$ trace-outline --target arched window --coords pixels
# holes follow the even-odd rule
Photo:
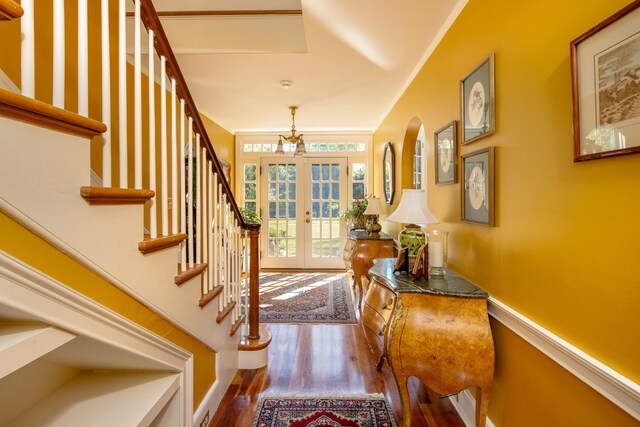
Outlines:
[[[413,165],[413,189],[423,189],[423,161],[424,163],[423,154],[425,145],[426,137],[425,130],[422,124],[415,142]]]

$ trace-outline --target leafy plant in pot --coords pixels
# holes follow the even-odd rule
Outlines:
[[[351,223],[351,229],[362,229],[366,228],[366,224],[368,219],[368,216],[364,214],[368,204],[368,199],[360,199],[354,201],[351,208],[347,210],[341,215],[342,219],[346,221]]]

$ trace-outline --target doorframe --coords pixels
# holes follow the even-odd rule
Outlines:
[[[341,158],[347,158],[348,175],[347,182],[347,207],[353,200],[352,163],[365,163],[365,187],[364,194],[370,194],[373,189],[373,133],[357,131],[337,132],[308,132],[304,131],[307,153],[304,157],[311,158],[315,157],[328,158],[334,157]],[[280,132],[240,132],[235,134],[235,156],[236,164],[232,166],[235,172],[234,187],[234,195],[239,207],[245,207],[244,168],[245,164],[257,164],[257,180],[256,201],[258,212],[262,207],[263,212],[266,207],[261,205],[262,194],[260,173],[259,169],[262,158],[272,158],[278,156],[274,153]],[[348,147],[352,144],[356,146],[356,150],[337,151],[336,147],[344,143]],[[327,151],[311,151],[314,144],[327,144]],[[271,151],[254,151],[252,147],[263,148],[265,144],[271,145]],[[289,151],[280,156],[284,159],[293,158],[293,152]],[[245,145],[251,146],[251,151],[245,151]],[[334,147],[333,151],[328,149]]]

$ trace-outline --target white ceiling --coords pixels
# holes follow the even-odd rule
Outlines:
[[[375,130],[426,59],[467,0],[184,0],[153,0],[158,11],[281,10],[302,9],[302,15],[268,15],[163,17],[162,22],[193,97],[200,111],[231,132],[287,130],[292,125],[288,105],[297,105],[296,128],[301,131],[324,130]],[[294,83],[288,90],[280,86],[281,80],[289,80]]]

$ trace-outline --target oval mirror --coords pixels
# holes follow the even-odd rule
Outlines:
[[[388,142],[384,147],[383,165],[384,177],[384,183],[383,187],[384,191],[385,201],[388,205],[392,204],[394,194],[395,186],[395,170],[394,172],[395,165],[394,154],[391,142]]]

